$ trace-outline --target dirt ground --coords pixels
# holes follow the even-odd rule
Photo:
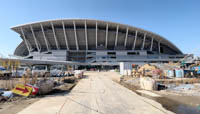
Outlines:
[[[115,72],[109,71],[111,72],[101,72],[101,75],[106,76],[112,80],[116,82],[120,82],[120,78],[123,77],[118,73],[120,72]]]
[[[105,114],[126,114],[139,113],[152,114],[173,113],[165,109],[158,103],[152,100],[143,97],[138,95],[135,93],[113,81],[110,79],[119,79],[120,75],[115,73],[109,72],[86,72],[87,77],[83,79],[74,87],[70,93],[62,96],[58,96],[46,97],[25,108],[25,109],[19,112],[18,114],[69,114],[75,114],[79,113],[84,114],[100,114],[98,113]]]
[[[196,95],[188,94],[183,94],[183,92],[177,92],[165,90],[158,91],[154,90],[156,91],[148,91],[159,95],[162,97],[155,97],[149,96],[145,94],[137,93],[140,95],[154,100],[160,103],[167,109],[176,113],[181,114],[186,114],[188,113],[193,114],[200,113],[200,95],[194,94]],[[136,92],[136,91],[142,89],[137,86],[140,84],[132,84],[138,82],[136,79],[136,78],[129,77],[125,77],[120,84],[129,89]],[[192,93],[191,90],[187,90],[189,91],[185,91],[185,92]]]
[[[13,98],[9,100],[4,102],[0,102],[0,114],[15,114],[19,112],[30,105],[41,99],[45,98],[45,97],[61,95],[67,94],[78,82],[74,82],[76,83],[66,83],[60,86],[55,87],[52,92],[47,95],[38,96],[34,97],[23,97],[19,96],[17,97],[13,97]],[[6,82],[1,80],[1,82],[5,83]]]
[[[111,100],[115,100],[115,102],[112,101],[112,105],[117,107],[118,105],[117,106],[118,101],[126,103],[122,106],[124,107],[124,106],[129,107],[125,105],[125,104],[129,104],[129,102],[125,102],[126,101],[123,96],[122,91],[126,93],[127,91],[124,90],[117,86],[113,83],[118,81],[119,85],[120,80],[121,76],[116,72],[89,72],[84,74],[88,75],[83,79],[79,85],[79,87],[76,87],[72,92],[68,92],[76,85],[74,84],[69,84],[71,83],[54,88],[54,90],[49,95],[33,98],[28,98],[22,97],[12,102],[0,103],[0,114],[15,114],[20,112],[26,109],[22,114],[27,114],[27,111],[31,109],[30,106],[32,106],[32,108],[39,103],[38,105],[42,103],[44,103],[44,104],[40,106],[47,105],[53,106],[50,104],[61,100],[59,106],[56,105],[51,108],[53,108],[61,106],[64,99],[68,98],[67,103],[67,104],[62,105],[69,111],[70,111],[65,105],[69,104],[69,106],[74,105],[74,107],[76,107],[80,108],[80,110],[75,108],[76,110],[72,110],[72,112],[76,113],[76,111],[81,111],[89,113],[86,109],[83,110],[80,105],[79,107],[76,103],[82,103],[80,104],[87,108],[96,109],[90,112],[97,113],[98,113],[98,111],[118,113],[116,112],[111,110],[107,107],[103,106],[104,103],[104,105],[108,103],[103,101],[107,100],[102,95],[104,95],[105,93],[107,97],[112,95],[113,97],[109,97],[108,101]],[[151,91],[162,96],[161,98],[151,98],[147,96],[143,95],[139,95],[144,97],[149,98],[159,103],[165,108],[171,111],[182,114],[186,113],[195,114],[197,113],[197,107],[200,106],[200,97],[196,96],[185,96],[175,95],[175,94],[164,91],[160,92],[161,91]],[[132,85],[131,86],[121,84],[121,85],[134,91],[138,89]],[[71,97],[77,97],[76,101],[72,101]],[[96,99],[97,105],[95,102],[91,101],[92,99]],[[114,81],[114,82],[109,82],[108,78]],[[121,93],[115,93],[119,90],[120,88]],[[121,109],[117,111],[125,112],[120,108]],[[95,94],[96,91],[97,92],[101,94]],[[156,106],[161,107],[156,103]],[[68,111],[60,111],[63,112],[63,113]],[[49,102],[50,99],[53,102]],[[129,106],[130,109],[129,112],[132,110]],[[150,103],[155,103],[155,102],[150,101],[152,102]],[[134,83],[136,82],[132,81],[130,81]],[[117,90],[115,91],[110,91],[112,90]],[[93,93],[93,94],[90,95],[90,93]],[[125,96],[129,96],[131,95],[127,95]],[[72,102],[76,102],[75,104]],[[192,107],[188,107],[188,105],[190,106]],[[166,110],[164,109],[162,108],[162,110]],[[97,108],[97,112],[95,112],[96,110]],[[111,85],[113,84],[116,86]],[[83,103],[88,102],[85,104]]]
[[[181,103],[187,105],[194,107],[196,107],[200,106],[200,96],[192,96],[182,95],[174,93],[172,93],[164,91],[153,91],[156,93],[163,96],[164,97],[168,98]]]
[[[0,114],[15,114],[20,111],[32,104],[42,98],[21,98],[15,101],[10,102],[0,103]]]

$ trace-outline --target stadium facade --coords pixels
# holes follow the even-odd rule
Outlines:
[[[118,62],[133,62],[137,63],[152,62],[161,62],[178,61],[185,56],[176,46],[162,36],[156,34],[142,29],[127,25],[105,21],[85,19],[65,19],[61,20],[54,20],[44,21],[26,24],[13,27],[11,29],[20,34],[22,41],[16,49],[13,55],[24,57],[22,58],[37,60],[52,60],[69,61],[73,61],[80,62],[92,65],[111,65],[118,64]]]

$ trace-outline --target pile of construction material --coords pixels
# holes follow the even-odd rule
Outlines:
[[[138,69],[138,71],[141,75],[142,76],[147,76],[151,77],[161,75],[162,73],[162,71],[160,69],[153,65],[147,64],[146,64],[142,66]]]
[[[185,76],[185,70],[181,68],[179,63],[173,63],[169,62],[171,63],[160,64],[156,63],[157,64],[147,64],[143,66],[138,70],[143,73],[141,74],[144,76],[148,76],[156,78],[168,79],[169,78],[184,78]]]
[[[157,66],[149,64],[144,64],[146,65],[139,66],[135,68],[132,69],[132,76],[137,77],[147,77],[160,78],[161,75],[162,77],[163,72],[164,71],[160,70]]]
[[[153,78],[157,77],[158,78],[159,78],[161,74],[162,76],[162,71],[157,67],[155,65],[145,64],[141,66],[138,66],[130,64],[121,63],[120,65],[121,65],[127,69],[122,71],[124,72],[123,73],[127,71],[127,72],[131,72],[130,73],[126,73],[128,74],[123,76],[123,80],[121,80],[127,84],[129,84],[138,88],[144,89],[147,90],[157,90],[157,87],[156,82]],[[128,69],[132,68],[130,69],[133,69],[129,71]],[[133,76],[132,78],[129,76]],[[128,78],[129,77],[131,78]]]
[[[194,85],[193,83],[199,83],[200,81],[198,77],[198,71],[200,75],[200,64],[191,65],[187,68],[183,67],[181,63],[176,63],[171,62],[167,63],[158,63],[146,64],[135,67],[134,67],[130,64],[121,63],[122,67],[119,68],[125,68],[122,71],[123,78],[121,78],[121,83],[125,83],[127,84],[138,88],[152,91],[153,90],[166,90],[175,93],[185,94],[196,95],[200,94],[200,86],[195,86],[199,84]],[[132,69],[131,73],[132,75],[128,74],[129,69]],[[123,75],[125,71],[126,75]]]
[[[40,94],[44,94],[42,95],[50,93],[53,89],[55,81],[48,79],[44,79],[39,81],[38,80],[38,84],[37,82],[36,85],[39,89],[38,93]]]
[[[162,70],[163,74],[162,75],[163,77],[161,78],[183,78],[184,76],[184,70],[179,66],[181,66],[180,63],[176,63],[170,62],[169,63],[161,64],[153,64],[155,65],[160,69]]]
[[[189,66],[190,70],[187,70],[186,75],[186,77],[192,77],[190,76],[195,77],[200,77],[200,63],[198,62],[195,64],[193,64]]]
[[[152,91],[153,90],[157,90],[158,88],[158,84],[157,86],[156,80],[150,77],[135,77],[129,78],[126,76],[125,75],[122,81],[121,79],[121,83],[126,84],[135,88],[136,89],[141,89],[148,90]]]
[[[13,86],[13,83],[12,86],[8,86],[11,88],[2,88],[2,85],[0,88],[0,103],[1,103],[12,100],[17,98],[24,97],[28,98],[29,96],[34,97],[42,95],[56,94],[56,92],[60,93],[60,91],[65,92],[66,92],[72,89],[77,82],[78,79],[83,78],[83,71],[76,71],[76,78],[75,76],[65,77],[44,77],[40,78],[36,77],[39,76],[36,74],[32,75],[29,71],[25,73],[21,79],[17,78],[17,82],[16,80]],[[4,81],[6,80],[2,80],[0,81]]]
[[[6,91],[0,90],[0,102],[5,102],[9,100],[11,100],[9,99],[13,97],[13,95],[11,91]]]
[[[140,86],[142,89],[149,90],[157,90],[157,88],[156,81],[153,79],[149,77],[141,77],[140,80]]]
[[[75,69],[74,74],[77,79],[79,79],[83,78],[84,74],[84,70],[76,70]]]
[[[164,90],[160,91],[161,94],[169,95],[173,95],[188,96],[198,96],[199,98],[200,94],[200,85],[199,83],[196,83],[192,84],[184,84],[174,85]]]
[[[67,77],[63,79],[62,78],[62,82],[67,83],[76,83],[74,82],[78,79],[74,76],[72,77]]]

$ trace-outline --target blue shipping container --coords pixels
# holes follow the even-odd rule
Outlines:
[[[183,78],[184,76],[184,72],[181,68],[180,70],[175,70],[176,77],[179,78]]]

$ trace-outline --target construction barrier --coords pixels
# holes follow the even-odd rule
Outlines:
[[[16,86],[12,91],[13,93],[24,96],[29,96],[31,94],[32,90],[32,88],[28,86],[20,84],[16,85]]]

